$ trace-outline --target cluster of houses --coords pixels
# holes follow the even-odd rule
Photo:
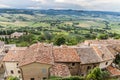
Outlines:
[[[26,33],[20,32],[15,32],[9,35],[0,35],[0,38],[18,38],[24,35]]]
[[[18,47],[11,45],[13,46],[9,45],[6,49],[4,44],[0,43],[1,54],[0,55],[0,75],[1,79],[0,80],[4,80],[8,77],[11,76],[15,76],[19,78],[21,80],[45,80],[49,78],[51,76],[58,76],[63,77],[74,76],[78,75],[79,76],[85,76],[89,71],[90,70],[96,67],[98,67],[102,69],[103,70],[107,70],[111,75],[112,76],[120,76],[120,73],[119,66],[113,63],[113,62],[118,54],[119,56],[120,50],[120,40],[116,40],[110,39],[112,40],[87,40],[83,43],[73,46],[62,45],[60,46],[54,46],[53,44],[39,43],[39,42],[28,47]]]

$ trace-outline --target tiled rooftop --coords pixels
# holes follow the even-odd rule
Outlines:
[[[110,60],[110,59],[114,59],[114,57],[110,51],[108,50],[106,46],[94,46],[93,48],[97,54],[101,59],[101,61]]]
[[[55,61],[56,62],[80,62],[80,59],[75,48],[67,47],[53,47],[53,53]]]
[[[107,45],[116,44],[120,44],[120,40],[109,39],[107,40],[86,40],[84,43],[84,44],[89,45],[98,45],[96,44],[103,45]]]
[[[10,50],[9,51],[4,58],[3,61],[20,61],[23,55],[24,55],[25,47],[24,50],[21,46],[21,49],[19,46],[19,50],[16,46],[16,48],[14,48]]]
[[[4,58],[3,62],[4,61],[19,61],[20,63],[19,65],[21,66],[29,64],[35,62],[37,62],[45,64],[54,64],[54,62],[80,62],[81,64],[98,63],[103,61],[108,60],[114,59],[114,56],[110,53],[112,52],[108,50],[106,46],[101,45],[93,46],[81,46],[83,47],[79,46],[54,46],[51,44],[35,43],[37,44],[34,44],[29,47],[15,47],[11,49],[10,50]]]
[[[119,53],[120,53],[120,44],[119,46],[113,45],[109,46],[107,46],[108,50],[115,56]]]
[[[38,44],[34,44],[27,48],[24,53],[26,54],[22,57],[22,58],[20,62],[20,66],[22,66],[33,62],[37,62],[45,64],[53,64],[54,62],[52,52],[52,45],[51,44],[47,45],[49,44],[36,43]]]
[[[88,47],[84,48],[86,47],[83,48],[82,46],[81,48],[77,48],[78,53],[80,58],[81,64],[95,63],[102,61],[101,60],[94,50],[92,49],[94,48]]]
[[[107,69],[111,74],[113,76],[120,76],[120,70],[111,66],[110,65]]]

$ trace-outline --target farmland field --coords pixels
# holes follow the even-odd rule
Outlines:
[[[87,39],[103,39],[114,38],[119,39],[120,37],[120,13],[114,12],[109,12],[85,11],[67,10],[29,10],[20,9],[22,10],[8,9],[1,9],[0,14],[0,34],[3,35],[7,35],[17,31],[18,32],[23,32],[28,33],[33,36],[31,36],[30,37],[32,38],[33,37],[33,41],[32,39],[30,39],[30,42],[24,40],[27,40],[29,36],[25,34],[22,38],[18,39],[9,39],[8,38],[7,43],[15,43],[19,45],[20,46],[24,46],[29,45],[33,43],[38,41],[43,42],[53,42],[55,45],[56,40],[60,37],[64,37],[65,39],[65,44],[69,45],[73,45],[83,41]],[[0,40],[4,40],[6,39],[2,39]],[[27,39],[24,38],[28,37],[27,38]],[[24,43],[25,45],[22,44]]]

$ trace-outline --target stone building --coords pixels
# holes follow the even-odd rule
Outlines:
[[[24,33],[20,32],[15,32],[11,34],[10,37],[11,38],[18,38],[24,35]]]
[[[79,75],[79,69],[80,63],[80,59],[77,53],[76,49],[73,48],[68,46],[62,46],[60,47],[53,47],[53,51],[54,61],[55,64],[52,66],[51,71],[51,76],[62,76],[62,77],[74,75]]]
[[[19,68],[21,69],[22,73],[23,80],[43,80],[48,79],[49,75],[49,71],[50,67],[54,64],[54,59],[52,53],[52,46],[51,44],[47,44],[37,43],[38,44],[34,44],[27,48],[25,52],[22,54],[24,54],[19,63]]]
[[[24,52],[26,48],[27,47],[14,47],[16,48],[12,48],[11,51],[10,49],[4,58],[3,61],[3,65],[5,70],[4,77],[5,79],[10,76],[15,76],[19,78],[21,80],[22,80],[22,76],[21,71],[19,67],[19,62],[21,59],[21,57],[25,54],[21,54],[24,53]]]
[[[120,41],[115,40],[114,42],[107,41],[106,43],[104,39],[104,41],[98,41],[93,41],[91,45],[91,41],[89,45],[89,41],[85,42],[84,45],[78,46],[64,46],[66,45],[58,46],[53,46],[52,44],[38,43],[32,45],[28,47],[22,48],[24,47],[17,47],[10,49],[4,58],[3,61],[3,66],[5,70],[5,77],[11,76],[16,76],[20,78],[22,80],[43,80],[47,79],[51,76],[57,76],[64,77],[80,75],[81,76],[85,76],[91,68],[92,69],[98,67],[104,70],[108,70],[112,75],[115,71],[116,73],[116,75],[120,75],[120,74],[118,74],[120,71],[114,67],[112,65],[114,58],[115,60],[115,56],[114,54],[118,53],[119,49],[120,50],[119,46],[113,47],[111,46],[113,42],[114,44],[114,45],[119,42]],[[95,44],[93,43],[95,42]]]

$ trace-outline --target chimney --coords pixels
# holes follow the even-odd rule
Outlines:
[[[104,58],[104,54],[102,54],[102,58]]]

